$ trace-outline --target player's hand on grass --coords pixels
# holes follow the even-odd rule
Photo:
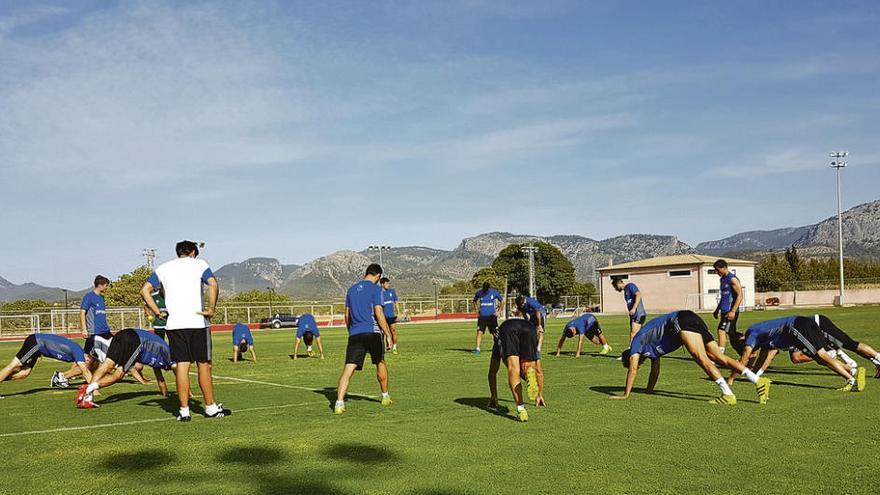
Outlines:
[[[628,395],[613,395],[609,397],[609,399],[616,400],[624,400],[628,399]]]
[[[541,406],[546,407],[546,403],[543,397],[541,396],[539,396],[536,400],[535,405],[536,407],[540,407]]]

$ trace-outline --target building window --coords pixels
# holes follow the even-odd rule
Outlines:
[[[709,289],[708,292],[710,294],[716,294],[720,293],[720,289]]]
[[[691,277],[692,273],[691,270],[687,269],[689,270],[672,270],[667,273],[670,278]]]

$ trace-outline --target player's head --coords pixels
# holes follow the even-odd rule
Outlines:
[[[243,338],[238,344],[238,348],[240,353],[244,353],[248,351],[249,345],[246,339]]]
[[[623,290],[625,286],[625,282],[623,278],[618,278],[612,277],[612,284],[613,288],[619,292]]]
[[[307,346],[311,346],[313,342],[314,338],[314,334],[312,332],[308,331],[304,333],[302,338],[304,342]]]
[[[488,291],[491,287],[490,283],[487,281],[482,284],[482,290],[484,291]]]
[[[382,268],[379,264],[373,263],[366,268],[365,277],[373,281],[374,283],[378,281],[381,276],[383,272]]]
[[[728,275],[729,270],[727,262],[723,259],[718,259],[713,263],[713,267],[718,275],[721,277]]]
[[[515,305],[518,309],[522,310],[525,306],[525,302],[526,300],[524,296],[522,295],[518,295],[515,300]]]
[[[391,284],[390,278],[386,277],[382,277],[379,282],[381,286],[385,289],[386,289],[390,288]]]
[[[573,327],[569,327],[564,330],[564,336],[571,338],[575,337],[576,333],[576,329]]]
[[[199,249],[197,244],[192,241],[184,240],[177,243],[175,249],[178,257],[197,257],[199,254]]]
[[[631,349],[627,348],[621,354],[621,362],[624,368],[629,369],[630,363],[631,353]],[[638,363],[638,366],[642,364],[646,358],[644,356],[640,356]]]
[[[107,290],[110,286],[110,280],[106,277],[102,275],[97,275],[94,280],[94,288],[98,293],[102,293]]]

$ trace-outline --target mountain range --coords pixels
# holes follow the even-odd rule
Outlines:
[[[430,294],[433,290],[433,284],[444,285],[458,280],[469,279],[478,269],[489,266],[496,255],[509,244],[543,240],[557,247],[573,262],[578,280],[595,282],[595,269],[612,263],[622,263],[650,257],[698,252],[702,254],[759,258],[769,252],[781,250],[792,245],[797,246],[803,256],[831,256],[836,253],[837,233],[836,216],[811,225],[773,230],[744,232],[723,239],[704,242],[692,247],[673,236],[634,234],[598,240],[576,235],[539,236],[498,232],[488,233],[466,238],[454,250],[443,250],[420,246],[396,247],[382,253],[383,266],[400,292]],[[344,289],[361,277],[367,264],[378,260],[378,254],[367,250],[358,252],[343,250],[321,257],[303,265],[282,264],[277,258],[259,257],[225,265],[215,271],[225,295],[254,289],[263,290],[269,287],[297,298],[337,297],[344,293]],[[857,206],[845,212],[843,218],[846,256],[870,259],[880,259],[880,200]],[[63,300],[63,290],[30,283],[16,285],[0,277],[0,301],[28,298]]]

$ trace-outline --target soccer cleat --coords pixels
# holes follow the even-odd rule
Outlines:
[[[307,355],[308,355],[309,358],[314,358],[316,355],[317,354],[313,351],[308,351]]]
[[[520,422],[527,422],[529,418],[528,419],[528,414],[526,409],[523,409],[518,412],[518,417]]]
[[[344,405],[338,405],[334,407],[334,414],[339,415],[345,413],[346,409]]]
[[[392,351],[391,351],[393,355],[397,355],[398,353],[398,352],[397,348],[392,348]]]
[[[231,411],[224,409],[222,403],[217,403],[217,411],[213,414],[207,414],[206,410],[205,416],[208,418],[221,418],[231,414]]]
[[[760,377],[755,384],[756,391],[758,395],[760,405],[761,404],[766,404],[769,399],[769,394],[772,381],[765,377]]]
[[[179,415],[179,413],[176,417],[176,420],[180,422],[190,422],[192,418],[191,419],[191,415],[185,415],[187,416]]]
[[[875,378],[880,378],[880,365],[877,365],[875,371]]]
[[[75,396],[75,404],[78,406],[80,402],[81,402],[86,398],[87,394],[87,392],[88,384],[84,383],[79,388],[76,395]]]
[[[711,404],[716,405],[736,405],[736,399],[735,395],[731,394],[723,394],[717,398],[707,401]]]
[[[381,400],[381,405],[386,406],[392,405],[393,403],[393,401],[389,395]]]
[[[535,401],[539,393],[537,379],[535,369],[530,367],[526,373],[526,377],[528,384],[527,391],[528,397],[530,401]]]
[[[856,376],[856,391],[860,392],[864,390],[866,386],[866,371],[864,367],[859,367]]]
[[[481,350],[479,349],[474,349],[473,354],[477,356],[480,356],[481,352]]]
[[[614,349],[610,346],[607,347],[603,347],[603,349],[598,353],[601,355],[607,355]]]
[[[84,409],[88,409],[99,408],[100,406],[92,401],[91,399],[87,398],[77,403],[77,408]]]
[[[852,383],[847,382],[844,386],[837,389],[838,391],[849,392],[853,390],[854,388],[854,384]]]

